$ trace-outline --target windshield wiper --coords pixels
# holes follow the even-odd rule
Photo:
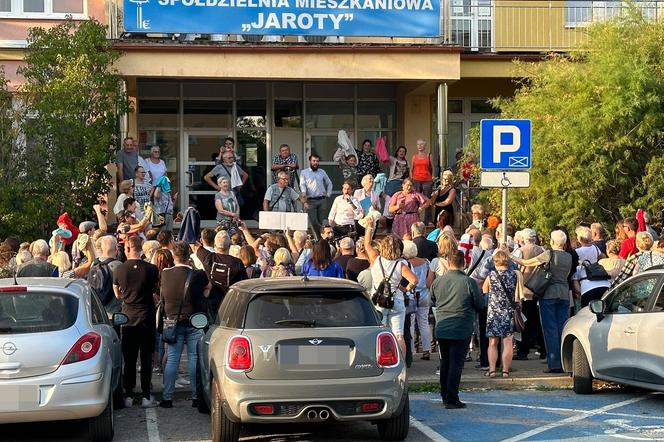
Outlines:
[[[314,327],[316,326],[316,322],[315,320],[303,319],[285,319],[287,320],[283,320],[275,321],[274,324],[277,325],[282,325],[286,324],[293,325],[300,325],[304,327]]]

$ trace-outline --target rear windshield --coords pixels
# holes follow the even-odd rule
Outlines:
[[[251,329],[309,327],[346,327],[377,326],[378,322],[375,310],[361,291],[320,291],[315,292],[281,293],[267,294],[256,297],[249,303],[246,314],[245,327]]]
[[[0,293],[0,334],[16,334],[45,332],[61,330],[71,327],[76,320],[78,309],[78,298],[69,295],[45,293],[24,292],[20,293]]]

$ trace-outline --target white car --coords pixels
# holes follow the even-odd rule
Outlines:
[[[574,391],[579,394],[587,394],[592,392],[592,382],[594,378],[664,392],[664,293],[662,289],[664,282],[664,268],[652,268],[630,278],[605,294],[601,300],[591,302],[589,306],[567,321],[563,330],[561,348],[564,371],[572,373]]]
[[[113,412],[114,399],[122,405],[122,357],[120,341],[100,301],[86,281],[58,278],[0,279],[0,424],[77,419],[88,419],[90,440],[107,441],[112,439],[114,431]],[[127,316],[117,313],[113,319],[116,326],[126,322]]]

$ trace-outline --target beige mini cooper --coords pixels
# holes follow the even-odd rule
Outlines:
[[[217,320],[210,327],[200,342],[197,380],[199,412],[211,412],[212,441],[238,441],[242,424],[347,421],[370,421],[376,424],[380,436],[385,440],[403,440],[409,431],[409,406],[405,365],[393,334],[381,325],[379,315],[360,286],[350,281],[332,278],[310,278],[291,277],[246,280],[232,286],[220,307]]]

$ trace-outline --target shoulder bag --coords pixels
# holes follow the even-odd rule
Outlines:
[[[176,341],[176,330],[181,314],[184,301],[189,290],[190,284],[194,271],[190,268],[186,280],[184,287],[182,299],[179,306],[177,317],[174,319],[168,319],[165,314],[165,301],[162,296],[162,321],[163,325],[162,338],[163,343],[174,344]]]
[[[533,295],[533,300],[538,300],[543,297],[543,296],[551,282],[553,276],[550,270],[550,262],[549,262],[538,265],[524,282],[525,287],[532,291]]]

